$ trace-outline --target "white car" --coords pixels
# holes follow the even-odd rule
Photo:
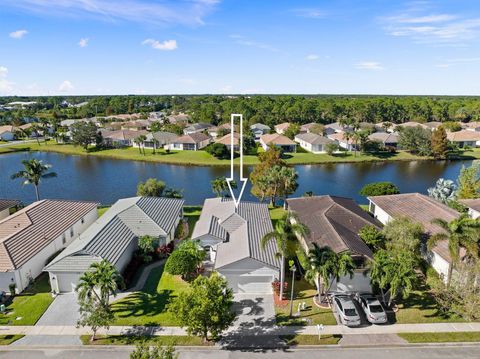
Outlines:
[[[336,310],[342,323],[343,324],[350,327],[358,326],[362,323],[359,315],[357,311],[353,300],[347,295],[335,295],[333,298],[333,302]]]
[[[361,306],[365,313],[368,321],[373,324],[382,324],[387,323],[388,320],[387,315],[383,307],[380,302],[376,297],[369,293],[365,293],[363,294],[357,293],[355,297]]]

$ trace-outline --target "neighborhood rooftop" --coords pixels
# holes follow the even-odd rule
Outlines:
[[[181,212],[184,202],[180,199],[145,197],[134,197],[123,199],[118,201],[71,244],[44,269],[50,271],[73,272],[86,271],[92,262],[106,259],[115,264],[134,239],[146,235],[158,237],[158,235],[166,235],[172,231]]]
[[[367,225],[373,225],[380,229],[380,223],[371,217],[367,212],[362,209],[351,199],[341,197],[325,195],[326,196],[318,196],[287,199],[288,209],[298,214],[299,221],[309,228],[309,232],[305,237],[306,242],[309,246],[314,243],[321,247],[328,246],[338,253],[349,250],[354,254],[362,255],[367,257],[372,258],[372,253],[368,246],[359,238],[358,233],[361,229]]]
[[[277,251],[276,243],[272,242],[268,243],[265,248],[261,248],[261,241],[265,234],[273,231],[267,204],[242,201],[236,209],[233,201],[228,199],[216,198],[205,200],[201,215],[195,226],[192,236],[193,239],[200,239],[201,236],[210,235],[224,241],[218,248],[217,259],[215,263],[215,268],[217,269],[242,260],[246,258],[251,258],[275,268],[280,268],[280,262],[276,255]]]
[[[478,212],[480,212],[480,198],[476,198],[478,199],[462,199],[458,201],[460,202],[469,208],[470,208]]]
[[[23,265],[51,242],[57,238],[81,218],[97,207],[97,203],[91,202],[59,200],[43,200],[34,203],[22,209],[1,221],[0,222],[0,271],[3,272],[13,270]]]
[[[7,209],[20,205],[22,203],[18,200],[10,199],[1,199],[0,197],[0,212]]]
[[[295,136],[296,139],[304,141],[313,145],[324,145],[329,144],[334,142],[334,141],[326,137],[313,133],[301,133]]]

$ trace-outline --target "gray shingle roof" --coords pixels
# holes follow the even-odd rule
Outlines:
[[[79,262],[78,255],[87,255],[93,258],[107,259],[114,265],[132,241],[143,235],[157,236],[165,236],[174,228],[177,219],[181,214],[184,201],[180,199],[149,197],[133,197],[119,200],[93,224],[76,240],[69,245],[64,251],[45,267],[45,271],[78,271]],[[90,264],[84,259],[82,271],[87,270]],[[75,270],[70,270],[68,266],[71,262],[76,264]]]
[[[295,136],[296,141],[298,139],[304,141],[313,145],[324,145],[336,142],[324,136],[319,135],[314,133],[300,133]]]
[[[209,235],[216,237],[225,241],[218,246],[215,265],[217,269],[247,258],[251,258],[274,268],[280,268],[280,262],[276,255],[278,251],[275,242],[269,242],[265,249],[261,248],[261,240],[265,234],[274,231],[269,214],[268,207],[266,204],[241,201],[237,210],[232,200],[217,198],[205,200],[201,215],[195,226],[192,236],[193,239],[200,239],[202,236]]]

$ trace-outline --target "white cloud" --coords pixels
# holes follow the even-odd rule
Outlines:
[[[166,40],[162,42],[152,39],[147,39],[142,42],[142,45],[148,45],[155,49],[159,50],[170,51],[174,50],[178,48],[176,40]]]
[[[73,84],[68,80],[65,80],[59,85],[58,90],[61,92],[68,92],[73,90],[74,88]]]
[[[292,12],[297,16],[306,18],[317,19],[324,18],[326,17],[326,13],[323,9],[315,8],[300,8],[298,9],[293,9]]]
[[[81,18],[90,17],[111,22],[122,21],[126,21],[142,23],[167,24],[201,25],[204,23],[203,19],[215,9],[220,0],[166,0],[162,1],[140,0],[28,0],[2,0],[2,7],[18,8],[27,12],[45,16],[52,16]]]
[[[358,63],[354,66],[358,69],[366,70],[370,70],[375,71],[384,70],[384,68],[381,63],[373,61],[365,61],[363,62]]]
[[[319,59],[319,55],[313,54],[308,55],[306,56],[306,60],[313,61],[317,60]]]
[[[3,95],[11,95],[14,89],[14,83],[7,80],[8,70],[9,69],[3,66],[0,66],[0,94]]]
[[[17,30],[10,33],[9,36],[14,39],[20,39],[24,37],[28,32],[27,30],[23,29],[19,30]]]
[[[0,77],[6,77],[8,73],[8,68],[4,67],[5,66],[0,66]]]
[[[89,39],[87,38],[84,38],[80,39],[80,40],[78,44],[81,48],[85,48],[84,47],[88,46]]]

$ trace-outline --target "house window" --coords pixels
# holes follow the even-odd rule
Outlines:
[[[84,224],[85,222],[85,220],[83,216],[81,219],[81,224]]]
[[[65,244],[66,242],[66,237],[65,232],[62,236],[62,244]]]
[[[74,235],[74,230],[72,226],[70,229],[70,237],[73,237]]]
[[[373,202],[372,202],[370,202],[370,212],[374,214],[375,214],[375,208],[376,210],[375,205]]]

